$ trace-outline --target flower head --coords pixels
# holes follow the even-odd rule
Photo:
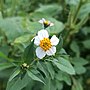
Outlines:
[[[39,32],[38,30],[38,35],[35,37],[34,44],[38,46],[40,46],[36,48],[36,56],[41,59],[44,57],[46,56],[44,55],[46,55],[50,56],[55,54],[56,52],[56,47],[54,47],[58,44],[59,40],[56,36],[57,35],[53,35],[51,39],[49,39],[49,35],[47,31],[45,30],[40,30]]]
[[[40,21],[39,19],[39,23],[43,24],[45,29],[46,28],[49,26],[53,26],[54,24],[49,21],[44,19],[43,17]]]
[[[29,67],[30,66],[26,63],[23,63],[21,67],[23,68],[21,69],[28,69]]]

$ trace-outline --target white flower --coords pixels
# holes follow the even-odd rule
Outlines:
[[[39,23],[43,24],[46,29],[48,26],[53,26],[54,24],[49,21],[44,19],[43,17],[40,21],[39,19]]]
[[[44,57],[46,56],[44,55],[46,55],[50,56],[55,54],[56,52],[56,47],[55,46],[59,43],[59,39],[55,36],[57,35],[53,35],[51,39],[49,39],[49,35],[47,31],[45,30],[40,30],[39,32],[38,30],[38,35],[35,37],[34,44],[38,46],[40,46],[36,48],[36,56],[41,59]]]

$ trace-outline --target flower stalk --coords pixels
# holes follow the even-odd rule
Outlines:
[[[73,15],[73,11],[70,12],[68,18],[66,26],[65,30],[66,28],[66,31],[67,29],[66,34],[64,38],[64,46],[66,46],[70,41],[70,37],[79,30],[84,23],[88,20],[86,16],[85,19],[81,20],[77,25],[76,22],[77,24],[78,14],[79,12],[81,7],[83,4],[83,0],[80,0],[80,1],[76,10],[74,14]],[[77,29],[77,27],[78,27],[78,28]]]

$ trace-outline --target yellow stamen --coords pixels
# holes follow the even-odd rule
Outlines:
[[[49,21],[44,21],[45,26],[46,25],[49,25]]]
[[[51,47],[52,46],[49,38],[44,38],[44,39],[40,41],[40,47],[45,51],[49,50]]]

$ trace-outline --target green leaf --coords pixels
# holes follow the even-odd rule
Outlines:
[[[7,57],[10,49],[10,46],[6,44],[2,44],[4,45],[0,46],[0,58],[6,59],[2,56],[4,56]],[[0,43],[0,45],[1,45],[1,44]]]
[[[14,68],[7,68],[9,69],[5,69],[1,71],[0,72],[0,78],[5,79],[5,78],[9,78],[12,72],[12,69]]]
[[[12,63],[7,63],[3,62],[5,63],[0,63],[0,71],[13,67],[15,65],[10,64]]]
[[[44,14],[41,12],[34,12],[30,14],[30,18],[34,21],[39,21],[42,17],[46,18],[50,17],[48,15]],[[40,24],[39,23],[39,25],[40,25]]]
[[[62,7],[60,5],[56,4],[52,4],[48,5],[41,5],[40,8],[35,11],[36,12],[41,12],[46,15],[51,16],[53,16],[59,13],[62,9]],[[54,7],[53,8],[53,6],[54,6]]]
[[[62,90],[63,88],[63,83],[59,81],[54,79],[53,81],[50,77],[46,78],[45,77],[46,82],[46,86],[45,84],[41,90]]]
[[[57,80],[66,82],[68,85],[71,85],[71,78],[70,77],[67,73],[60,71],[59,70],[55,77]]]
[[[84,35],[88,35],[90,32],[90,27],[84,27],[83,29],[82,27],[82,32]]]
[[[65,0],[67,4],[72,5],[78,5],[78,4],[80,0]]]
[[[21,80],[21,77],[18,77],[14,79],[10,82],[7,83],[7,87],[6,90],[21,90],[28,85],[28,83],[32,80],[28,77],[27,73]]]
[[[46,81],[46,85],[44,85],[43,90],[51,90],[51,79],[50,78],[46,78],[45,81]]]
[[[5,53],[0,52],[0,57],[5,59],[11,62],[14,60],[9,58],[4,54]]]
[[[45,62],[45,64],[49,73],[50,73],[51,78],[54,79],[55,74],[54,69],[51,63],[47,62]]]
[[[57,90],[62,90],[63,89],[63,85],[64,85],[62,82],[58,81],[56,81],[56,84]]]
[[[81,74],[85,73],[86,72],[86,68],[82,66],[78,65],[75,65],[74,68],[76,73],[80,75]]]
[[[81,19],[89,15],[90,11],[90,3],[87,3],[83,5],[82,6],[79,12],[78,17],[79,18]]]
[[[24,31],[21,25],[21,20],[23,19],[19,17],[13,18],[15,17],[11,18],[8,18],[0,20],[0,27],[1,29],[5,34],[8,40],[8,42],[10,42],[14,41],[15,38],[25,33],[24,32]]]
[[[64,72],[69,73],[67,74],[74,75],[75,74],[75,70],[74,69],[70,63],[69,61],[64,58],[60,57],[57,58],[59,59],[55,59],[51,61],[57,66],[57,68]]]
[[[11,76],[10,75],[9,82],[13,79],[20,73],[20,69],[15,69],[15,70]]]
[[[34,41],[33,41],[29,44],[31,45],[28,45],[24,51],[23,58],[26,63],[30,64],[34,59]]]
[[[15,44],[20,43],[22,43],[20,44],[27,42],[29,42],[31,39],[31,35],[29,34],[25,34],[27,35],[23,35],[15,39],[14,43],[17,43]]]
[[[46,77],[48,77],[47,74],[47,73],[44,67],[43,68],[43,63],[42,63],[38,61],[37,63],[37,67],[44,73]]]
[[[88,64],[88,61],[86,59],[79,57],[74,57],[72,61],[71,60],[72,64],[80,66],[81,65],[82,66]]]
[[[79,57],[74,57],[72,61],[71,61],[74,66],[75,72],[78,74],[82,74],[86,72],[86,68],[82,65],[84,65],[88,64],[88,61],[83,58]]]
[[[30,40],[36,33],[37,29],[39,29],[37,24],[36,26],[38,27],[35,27],[35,24],[32,23],[34,22],[30,22],[29,19],[28,19],[24,17],[11,17],[13,18],[9,18],[1,19],[0,22],[0,27],[2,32],[5,33],[6,38],[7,36],[8,42],[12,42],[15,41],[16,38],[21,37],[24,35],[28,34],[29,35],[30,33]],[[23,41],[27,40],[25,38],[24,37]],[[29,37],[27,36],[23,36],[27,38]],[[37,23],[39,24],[38,21]],[[35,33],[34,31],[35,29]],[[32,28],[33,27],[35,28]],[[20,41],[20,38],[19,39]]]
[[[89,39],[82,42],[85,48],[90,49],[90,40]]]
[[[36,81],[38,81],[44,83],[43,81],[31,72],[32,71],[27,70],[27,73],[30,78]]]
[[[70,46],[71,50],[76,53],[77,56],[81,55],[80,54],[79,46],[78,45],[76,41],[72,41],[71,45]]]
[[[83,90],[83,88],[80,82],[77,80],[73,78],[73,82],[72,89],[70,90]]]
[[[63,45],[63,39],[60,35],[59,40],[59,42],[56,48],[57,48],[57,52],[61,52],[60,51]]]
[[[51,35],[60,33],[61,32],[64,30],[65,26],[63,23],[53,18],[46,18],[46,20],[48,20],[52,22],[53,24],[54,22],[54,26],[50,27],[47,28],[48,31]]]
[[[58,53],[62,54],[66,54],[67,56],[67,51],[66,53],[65,49],[61,48],[60,52]]]

